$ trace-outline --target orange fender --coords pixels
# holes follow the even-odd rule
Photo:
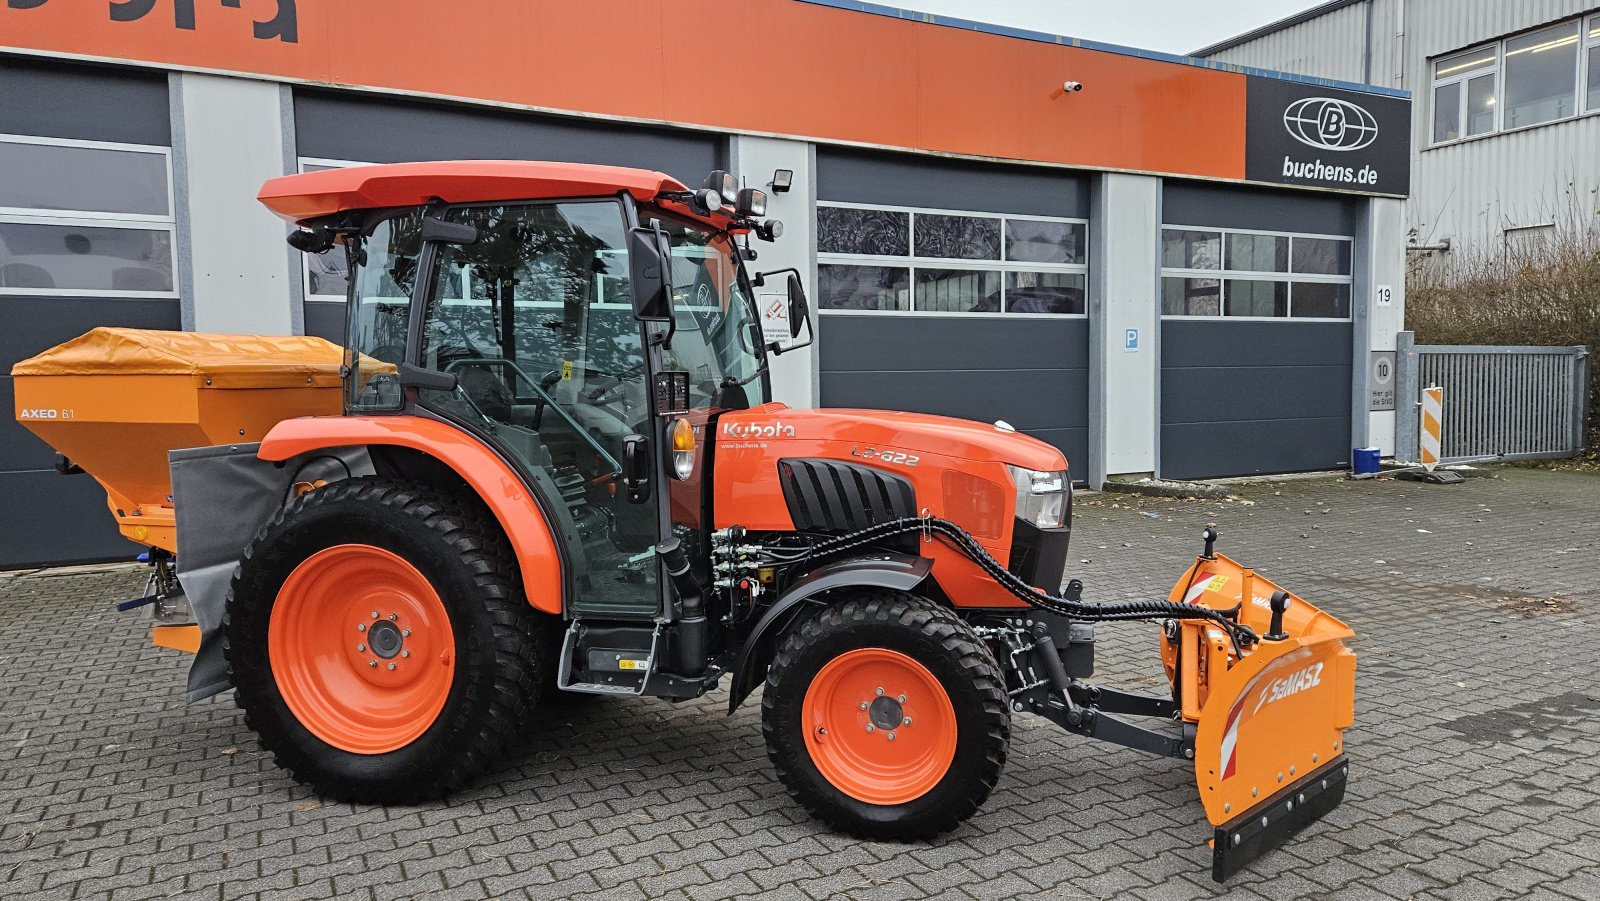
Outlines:
[[[501,458],[471,435],[444,423],[415,416],[400,415],[364,417],[352,416],[287,419],[275,425],[261,442],[258,458],[278,462],[305,453],[329,447],[383,445],[412,448],[440,460],[464,479],[492,511],[509,540],[520,567],[526,595],[533,608],[559,616],[563,611],[562,560],[553,534],[538,503],[517,474]]]

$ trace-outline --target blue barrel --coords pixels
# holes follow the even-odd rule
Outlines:
[[[1357,475],[1369,475],[1379,472],[1380,449],[1375,447],[1365,447],[1363,448],[1354,448],[1352,452],[1352,472]]]

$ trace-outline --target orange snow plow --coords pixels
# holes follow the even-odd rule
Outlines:
[[[1343,753],[1343,730],[1353,724],[1356,656],[1344,643],[1355,635],[1347,625],[1214,550],[1215,531],[1207,530],[1206,550],[1171,591],[1171,602],[1228,612],[1261,638],[1241,654],[1227,635],[1207,620],[1168,621],[1162,635],[1162,655],[1184,723],[1195,724],[1194,757],[1196,781],[1209,821],[1217,828],[1213,840],[1213,875],[1219,882],[1338,805],[1344,794],[1348,765]]]

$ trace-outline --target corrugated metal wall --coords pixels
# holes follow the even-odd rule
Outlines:
[[[1600,12],[1600,3],[1587,0],[1367,0],[1211,55],[1220,61],[1358,82],[1363,70],[1364,16],[1372,15],[1371,83],[1410,90],[1414,93],[1412,197],[1407,206],[1407,223],[1422,244],[1450,237],[1457,247],[1498,253],[1504,229],[1574,218],[1592,226],[1600,209],[1600,114],[1437,148],[1428,148],[1432,112],[1429,61],[1440,55],[1587,12]],[[1402,31],[1405,59],[1397,63],[1396,48]]]
[[[1367,4],[1357,4],[1335,10],[1307,23],[1270,33],[1246,44],[1216,54],[1211,57],[1220,61],[1354,82],[1365,82],[1362,48],[1365,41]]]

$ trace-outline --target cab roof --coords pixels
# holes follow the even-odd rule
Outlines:
[[[502,160],[419,162],[346,167],[274,178],[264,184],[257,198],[278,216],[298,224],[344,211],[422,205],[436,198],[452,203],[459,203],[613,196],[625,191],[639,201],[655,201],[661,194],[689,191],[686,185],[663,173],[640,169],[590,164]]]

